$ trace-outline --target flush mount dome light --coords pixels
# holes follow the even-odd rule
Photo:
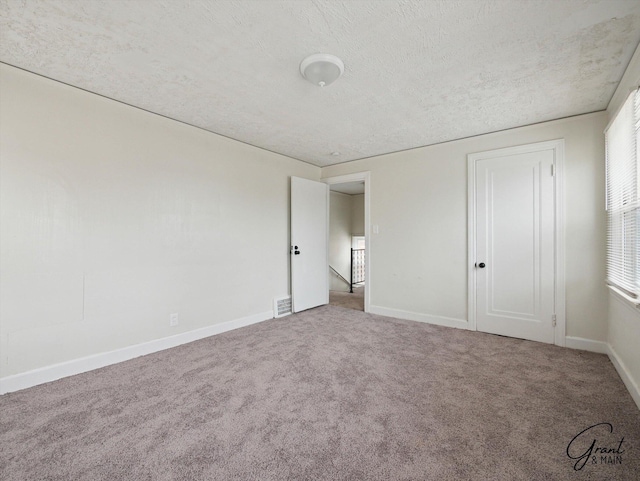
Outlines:
[[[314,54],[305,58],[300,65],[300,71],[303,77],[312,83],[321,87],[328,86],[340,77],[344,71],[344,64],[338,57],[328,54]]]

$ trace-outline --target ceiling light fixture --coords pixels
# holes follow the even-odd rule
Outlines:
[[[340,77],[344,71],[344,64],[338,57],[328,54],[314,54],[305,58],[300,65],[300,71],[303,77],[312,83],[321,87],[328,86]]]

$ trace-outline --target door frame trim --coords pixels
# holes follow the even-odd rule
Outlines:
[[[475,267],[476,239],[476,163],[480,160],[510,155],[548,150],[554,150],[554,194],[555,220],[554,224],[555,234],[554,239],[555,257],[554,261],[555,273],[554,291],[555,303],[556,326],[554,330],[554,344],[564,347],[566,343],[565,255],[565,217],[564,168],[564,138],[469,154],[467,156],[468,169],[467,173],[468,183],[467,195],[468,199],[467,217],[468,221],[468,252],[467,256],[468,264],[468,329],[477,331],[476,312],[476,271]]]
[[[363,181],[365,186],[364,201],[364,233],[366,249],[365,264],[365,285],[364,312],[370,312],[370,296],[372,280],[371,271],[371,251],[370,218],[371,192],[370,171],[364,171],[345,175],[328,177],[320,180],[328,185]]]

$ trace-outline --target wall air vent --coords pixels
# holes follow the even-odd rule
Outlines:
[[[292,313],[292,302],[291,297],[284,297],[280,298],[274,299],[274,317],[277,318],[282,317],[288,315]]]

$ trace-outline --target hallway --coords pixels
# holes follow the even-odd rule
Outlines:
[[[329,304],[335,306],[356,310],[364,311],[364,285],[354,287],[354,293],[342,291],[329,291]]]

